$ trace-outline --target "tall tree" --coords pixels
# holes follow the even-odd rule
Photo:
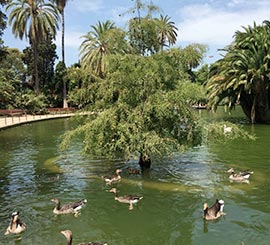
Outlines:
[[[118,56],[110,56],[110,64],[106,72],[106,79],[99,82],[98,86],[90,81],[85,80],[82,86],[91,86],[82,97],[78,90],[78,96],[84,99],[87,104],[89,101],[90,93],[95,94],[95,100],[92,100],[92,109],[101,112],[96,114],[92,114],[90,120],[86,120],[84,124],[78,127],[72,132],[68,133],[64,145],[68,142],[73,135],[78,133],[84,137],[85,149],[94,153],[103,155],[108,154],[122,154],[128,158],[133,156],[140,155],[145,159],[151,154],[160,154],[180,149],[185,146],[199,144],[201,139],[200,126],[196,120],[196,114],[189,105],[183,93],[184,89],[179,87],[178,72],[175,68],[174,60],[170,54],[165,55],[157,54],[152,56],[122,55],[120,60]]]
[[[23,91],[25,87],[25,82],[26,74],[25,67],[22,60],[23,54],[17,49],[6,48],[6,52],[7,52],[1,63],[0,70],[0,107],[5,109],[9,107],[14,108],[20,108],[20,101]]]
[[[81,37],[84,39],[80,47],[81,65],[85,68],[93,70],[95,74],[99,76],[100,78],[104,78],[106,63],[106,59],[109,54],[123,53],[127,52],[128,48],[127,42],[125,40],[125,32],[122,30],[115,27],[115,24],[109,21],[104,22],[100,22],[95,26],[91,26],[92,30],[85,35]]]
[[[225,54],[224,58],[216,62],[212,67],[210,72],[211,78],[208,84],[208,88],[210,103],[214,109],[220,102],[231,109],[239,102],[243,110],[252,123],[270,123],[270,70],[270,22],[266,21],[261,25],[257,25],[255,22],[253,26],[243,27],[244,31],[237,31],[235,34],[235,40],[231,45],[224,49],[227,53]]]
[[[55,61],[58,57],[56,53],[56,46],[53,42],[51,35],[48,35],[48,37],[40,42],[38,48],[39,57],[37,67],[38,65],[38,73],[40,81],[41,91],[42,92],[48,95],[50,94],[49,92],[51,89],[53,83],[54,73],[54,69]],[[34,68],[33,55],[33,50],[31,46],[23,50],[24,55],[23,60],[27,67],[27,72],[29,77],[33,72]],[[61,105],[57,105],[58,107]]]
[[[40,93],[40,85],[38,71],[38,46],[41,41],[50,33],[54,38],[58,27],[58,21],[59,17],[57,8],[51,1],[47,2],[40,0],[18,0],[16,1],[11,1],[7,6],[6,10],[10,11],[9,20],[9,24],[12,25],[12,31],[16,37],[29,39],[30,45],[33,46],[34,72],[32,75],[32,79],[34,83],[35,92],[38,96]]]
[[[144,55],[152,54],[158,51],[158,45],[156,33],[156,25],[152,17],[153,13],[160,12],[160,9],[150,1],[150,4],[145,4],[140,0],[136,0],[133,7],[128,10],[127,13],[135,13],[135,17],[129,20],[129,38],[131,45],[137,54]]]
[[[201,63],[206,52],[208,48],[206,45],[202,44],[194,43],[195,44],[190,44],[188,45],[183,49],[182,50],[180,58],[181,58],[184,68],[187,72],[189,75],[192,82],[195,82],[196,79],[194,74],[193,69],[197,68]]]
[[[160,46],[158,42],[157,35],[157,28],[155,20],[146,17],[144,18],[134,18],[129,21],[129,37],[130,43],[133,48],[138,55],[150,55],[155,53],[159,51]]]
[[[3,31],[6,27],[6,16],[2,11],[0,8],[0,62],[2,61],[7,53],[7,52],[4,46],[3,47],[3,43],[4,43],[2,39]],[[0,5],[3,6],[8,2],[5,0],[0,0]]]
[[[65,64],[65,16],[64,12],[66,5],[66,4],[68,0],[55,0],[58,8],[61,15],[62,31],[62,57],[63,69],[66,69]],[[65,77],[63,77],[63,108],[67,108],[68,107],[67,98],[67,89]]]
[[[158,41],[160,45],[160,50],[163,51],[164,46],[170,46],[176,43],[177,39],[177,34],[178,28],[176,27],[174,22],[170,21],[170,17],[166,16],[160,15],[160,19],[156,18],[157,30],[157,35]]]

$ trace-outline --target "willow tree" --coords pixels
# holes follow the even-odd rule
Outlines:
[[[150,159],[154,156],[168,155],[201,144],[205,137],[219,134],[224,137],[223,130],[223,125],[216,130],[211,123],[207,123],[207,130],[195,111],[189,103],[193,100],[197,100],[200,94],[198,85],[190,82],[179,58],[174,52],[166,51],[150,56],[130,55],[110,55],[109,64],[106,70],[105,79],[100,79],[92,82],[92,78],[84,69],[80,74],[86,73],[81,79],[81,85],[73,96],[74,99],[77,95],[79,102],[84,104],[91,113],[88,117],[84,116],[81,123],[73,130],[66,132],[62,145],[66,148],[74,137],[79,136],[83,143],[85,152],[95,156],[120,157],[127,159],[135,159],[140,156],[141,168],[149,167]],[[234,132],[231,136],[235,136]]]
[[[40,93],[40,87],[38,71],[38,46],[40,42],[50,34],[55,37],[58,26],[58,17],[59,19],[58,11],[56,7],[51,1],[33,0],[19,0],[15,1],[10,1],[6,8],[7,11],[10,11],[9,18],[9,23],[12,27],[12,31],[15,36],[21,39],[25,38],[28,39],[30,44],[33,48],[34,72],[32,76],[33,81],[36,94],[39,95]]]
[[[209,104],[215,109],[219,103],[226,105],[230,110],[239,102],[243,110],[252,123],[270,123],[270,46],[270,22],[266,21],[261,25],[256,25],[255,22],[253,26],[243,27],[244,31],[236,31],[234,42],[228,47],[223,50],[226,51],[225,56],[214,64],[210,72],[210,80],[208,84]]]
[[[82,135],[86,152],[98,155],[105,155],[114,156],[118,154],[127,158],[139,156],[160,155],[170,152],[181,150],[188,146],[196,145],[201,143],[201,127],[194,112],[183,95],[183,90],[178,79],[178,73],[169,54],[165,56],[157,55],[148,57],[132,55],[123,55],[120,57],[116,55],[110,57],[110,64],[106,71],[106,79],[99,81],[98,85],[85,80],[84,83],[92,87],[88,89],[95,95],[95,99],[90,106],[91,111],[95,111],[99,113],[92,113],[86,121],[74,130],[67,133],[63,145],[68,145],[69,140],[76,134]],[[80,97],[88,101],[89,93],[82,97],[80,93]]]

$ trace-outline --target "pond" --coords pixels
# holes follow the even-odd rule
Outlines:
[[[65,244],[65,238],[59,231],[68,229],[73,231],[73,244],[89,241],[97,241],[120,245],[147,244],[164,245],[187,244],[227,244],[232,245],[269,244],[270,238],[270,153],[269,149],[270,137],[270,127],[266,125],[244,125],[245,129],[254,132],[257,137],[256,141],[243,140],[197,147],[181,155],[161,160],[154,159],[151,171],[144,175],[129,175],[127,167],[138,168],[137,161],[129,161],[102,159],[94,159],[81,155],[81,142],[74,143],[69,150],[63,153],[58,150],[60,135],[68,129],[74,126],[70,119],[58,119],[19,126],[0,131],[0,196],[1,200],[0,211],[0,244],[6,245],[11,244],[30,245]],[[119,195],[132,194],[142,195],[143,199],[135,205],[133,210],[129,210],[128,205],[116,202],[112,193],[107,192],[111,187],[105,184],[101,176],[114,173],[117,168],[122,168],[122,182],[112,185],[119,190]],[[58,197],[62,203],[77,201],[84,198],[88,201],[77,218],[72,215],[55,216],[53,212],[54,204],[50,200]],[[227,214],[216,221],[203,221],[203,203],[207,202],[211,205],[216,198],[225,200],[224,212]],[[20,216],[27,226],[26,231],[19,235],[3,235],[9,223],[11,212],[20,210]],[[249,183],[233,183],[229,181],[227,170],[231,167],[240,170],[250,169],[254,172]],[[58,174],[60,179],[50,180]]]

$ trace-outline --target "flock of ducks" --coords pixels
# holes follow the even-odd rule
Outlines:
[[[137,203],[139,201],[144,197],[142,196],[134,195],[130,195],[118,196],[118,192],[116,188],[111,188],[109,191],[109,192],[114,193],[114,199],[119,202],[129,204],[129,210],[133,210],[133,204]],[[102,176],[102,177],[107,185],[111,185],[111,184],[119,182],[121,179],[121,175],[119,174],[123,171],[120,169],[116,169],[116,171],[115,175],[107,176]],[[131,168],[128,168],[128,173],[131,174],[139,174],[140,172],[139,170]]]
[[[84,199],[74,202],[72,202],[61,205],[59,198],[54,198],[50,200],[56,204],[52,212],[57,215],[66,214],[72,214],[76,217],[78,217],[80,211],[87,202],[88,200]],[[26,229],[26,224],[20,220],[18,211],[12,213],[10,222],[6,230],[5,235],[12,234],[18,234],[22,232]],[[142,196],[132,195],[118,196],[118,192],[116,188],[112,188],[108,191],[114,193],[114,199],[119,202],[129,204],[129,210],[133,210],[133,205],[143,198]],[[120,173],[123,171],[121,169],[117,169],[114,175],[108,176],[102,176],[102,177],[107,185],[111,185],[120,181],[121,177]],[[73,235],[71,230],[64,230],[59,233],[64,235],[66,239],[67,245],[72,245]],[[87,242],[85,243],[80,243],[80,245],[107,245],[106,241],[102,243],[98,242]],[[140,174],[140,170],[129,168],[128,170],[129,174]],[[59,180],[59,175],[58,175],[55,180]]]
[[[87,203],[87,200],[85,199],[75,202],[66,203],[61,206],[60,199],[54,198],[50,200],[56,204],[52,212],[57,215],[66,214],[74,214],[74,217],[78,217],[78,215],[83,206]],[[226,214],[223,212],[224,206],[224,200],[218,200],[217,198],[215,202],[210,208],[207,203],[204,203],[203,210],[203,218],[206,220],[215,220]],[[22,232],[26,229],[26,224],[20,220],[18,211],[12,213],[10,222],[6,230],[5,235],[12,234],[18,234]],[[117,189],[114,187],[108,191],[114,194],[114,199],[121,203],[129,204],[129,210],[133,210],[133,205],[139,202],[143,197],[138,195],[129,195],[119,196]],[[242,182],[247,183],[250,176],[254,172],[250,171],[247,171],[236,173],[232,167],[226,172],[230,173],[229,179],[232,181]],[[120,181],[121,177],[120,173],[123,171],[121,169],[117,169],[114,175],[108,176],[102,176],[102,177],[107,185],[111,185]],[[65,236],[68,245],[72,245],[72,240],[73,238],[71,230],[65,230],[60,232]],[[107,245],[107,243],[91,242],[85,243],[80,243],[80,245]],[[139,170],[128,168],[129,174],[140,174]]]

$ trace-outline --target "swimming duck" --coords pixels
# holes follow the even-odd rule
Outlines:
[[[111,185],[113,183],[119,182],[121,179],[120,173],[123,171],[121,169],[117,169],[116,172],[116,174],[111,176],[103,176],[101,177],[105,180],[106,184]]]
[[[72,236],[72,232],[69,230],[65,230],[60,232],[65,236],[67,241],[67,245],[72,245],[72,241],[73,237]],[[105,243],[95,242],[87,242],[85,243],[81,243],[78,245],[107,245],[106,241]]]
[[[139,201],[143,198],[143,196],[133,195],[118,196],[118,193],[115,187],[108,191],[111,192],[115,194],[115,195],[114,199],[119,202],[124,203],[125,203],[129,204],[129,210],[132,210],[133,208],[133,204],[137,203]]]
[[[139,175],[141,173],[140,170],[128,167],[130,168],[128,168],[128,172],[131,176],[131,174],[135,175]]]
[[[203,206],[204,214],[203,216],[205,220],[214,220],[219,218],[221,216],[226,214],[223,212],[224,206],[224,202],[225,201],[216,199],[216,202],[209,208],[207,203],[204,203],[204,208]]]
[[[232,131],[232,127],[229,127],[224,124],[223,126],[223,130],[224,134],[231,133]]]
[[[58,181],[60,179],[60,175],[58,174],[55,176],[49,177],[48,180],[51,181]]]
[[[25,222],[24,224],[19,218],[19,212],[17,211],[15,212],[13,212],[11,216],[11,220],[9,225],[7,229],[6,230],[5,235],[7,235],[11,233],[16,234],[23,232],[26,228]]]
[[[87,200],[85,199],[83,199],[77,202],[73,202],[65,204],[61,207],[60,202],[60,200],[56,198],[50,200],[56,204],[56,205],[53,211],[53,213],[58,215],[59,214],[65,214],[74,213],[74,216],[77,217],[80,210],[87,202]]]
[[[236,173],[235,172],[233,168],[230,168],[227,172],[231,174],[229,177],[230,180],[242,182],[248,182],[248,180],[251,174],[255,173],[251,171],[247,171]]]

